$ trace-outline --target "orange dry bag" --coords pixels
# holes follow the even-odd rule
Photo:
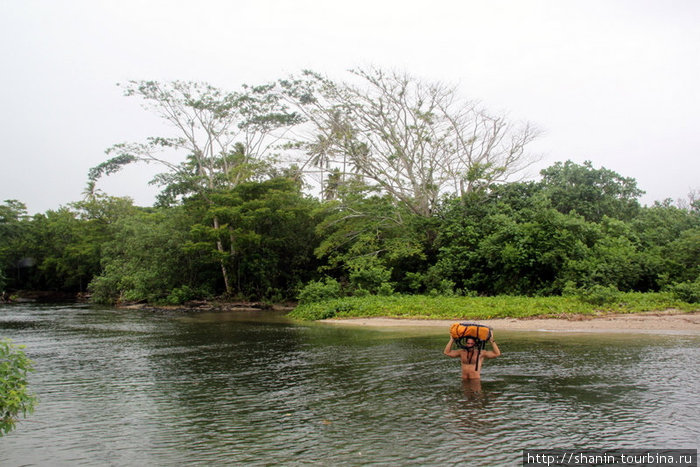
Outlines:
[[[473,323],[454,323],[450,329],[450,335],[458,342],[467,338],[474,338],[478,343],[488,341],[491,336],[491,328],[487,326]]]

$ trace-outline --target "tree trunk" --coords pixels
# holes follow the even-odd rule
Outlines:
[[[223,257],[224,249],[221,241],[218,237],[216,242],[217,246],[217,250],[222,254],[222,258],[220,261],[221,269],[224,281],[225,288],[227,296],[232,294],[228,273]],[[218,217],[215,216],[213,220],[213,225],[215,230],[219,229]]]

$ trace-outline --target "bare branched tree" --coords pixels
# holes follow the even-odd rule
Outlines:
[[[442,194],[450,191],[462,194],[491,183],[504,181],[536,160],[525,149],[539,133],[531,124],[517,125],[509,122],[504,115],[494,115],[480,108],[473,102],[461,99],[455,88],[438,83],[425,83],[406,74],[388,73],[376,68],[351,71],[360,84],[337,84],[318,74],[306,71],[301,79],[280,81],[286,97],[294,102],[313,127],[313,136],[305,141],[307,168],[320,163],[323,169],[339,169],[344,174],[351,170],[364,176],[421,216],[430,216]]]
[[[682,197],[677,200],[676,204],[678,208],[689,211],[700,212],[700,189],[691,189],[684,200]]]

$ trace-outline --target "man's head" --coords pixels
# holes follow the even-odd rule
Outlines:
[[[465,346],[468,348],[474,347],[476,345],[476,341],[474,338],[470,337],[468,337],[465,342]]]

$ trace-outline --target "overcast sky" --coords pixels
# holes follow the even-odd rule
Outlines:
[[[0,159],[1,163],[0,200],[17,199],[27,204],[30,213],[41,212],[81,199],[88,169],[105,160],[104,150],[115,143],[141,140],[166,133],[162,123],[142,109],[137,99],[123,97],[116,83],[132,79],[205,81],[224,89],[237,90],[242,83],[255,84],[276,80],[307,67],[335,78],[344,78],[346,69],[371,65],[407,72],[426,80],[455,84],[466,98],[479,100],[488,110],[507,111],[513,120],[529,120],[545,132],[531,149],[545,158],[532,172],[568,158],[578,163],[588,160],[638,181],[644,205],[667,198],[680,199],[700,185],[700,0],[490,0],[372,1],[294,0],[161,1],[145,0],[0,0]],[[112,196],[131,196],[138,205],[152,205],[156,190],[146,184],[156,170],[140,165],[101,182],[100,188]]]

